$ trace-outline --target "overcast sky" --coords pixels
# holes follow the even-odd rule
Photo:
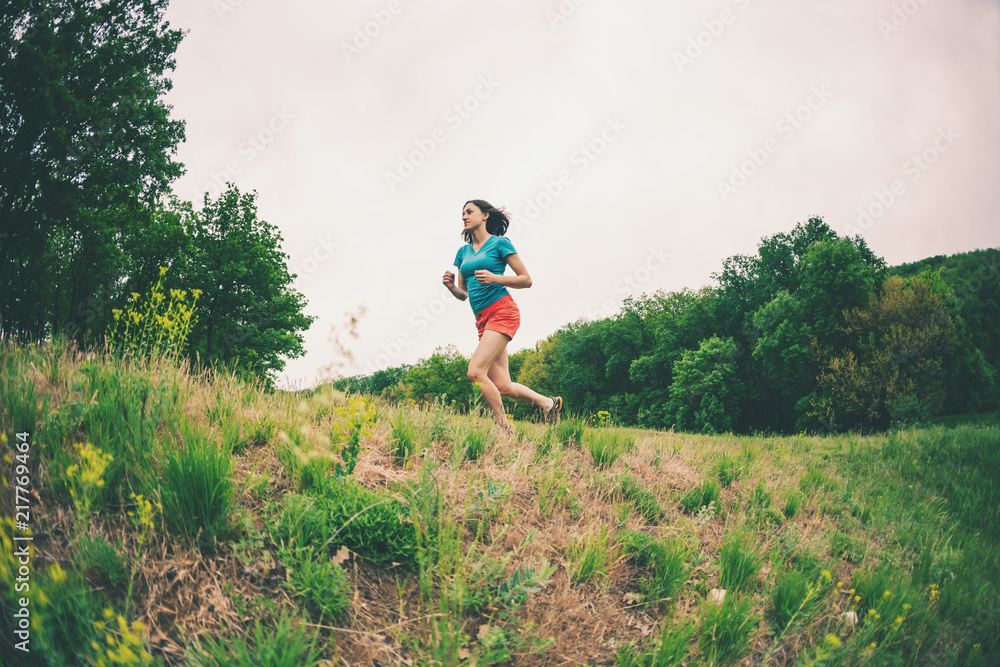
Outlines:
[[[258,194],[259,216],[279,228],[314,325],[305,335],[306,356],[288,362],[281,386],[312,386],[336,360],[330,333],[363,304],[357,339],[343,338],[355,357],[350,373],[415,362],[450,343],[469,356],[478,342],[471,308],[442,289],[441,278],[461,242],[461,205],[479,197],[514,213],[508,235],[534,280],[529,290],[511,290],[523,317],[509,352],[529,347],[571,321],[612,315],[627,295],[705,286],[726,256],[754,252],[759,240],[819,214],[840,234],[862,234],[875,252],[892,264],[1000,245],[1000,2],[993,0],[842,0],[836,3],[795,0],[632,1],[564,0],[326,2],[318,0],[174,0],[166,19],[188,32],[178,50],[168,102],[187,129],[178,157],[188,171],[174,186],[176,194],[199,205],[206,190],[215,197],[225,179]]]

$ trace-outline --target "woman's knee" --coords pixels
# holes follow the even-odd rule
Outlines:
[[[480,383],[487,375],[485,371],[475,368],[470,365],[467,372],[467,376],[470,381],[474,383]]]

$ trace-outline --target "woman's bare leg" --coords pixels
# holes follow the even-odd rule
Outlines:
[[[468,370],[468,379],[477,384],[482,397],[493,412],[495,421],[500,424],[507,424],[506,416],[502,403],[500,391],[490,378],[489,373],[491,367],[501,354],[506,358],[506,346],[510,339],[505,335],[499,332],[491,330],[486,330],[471,358]]]
[[[502,396],[506,396],[522,402],[529,402],[538,407],[544,409],[549,408],[552,402],[550,398],[542,395],[521,384],[512,382],[509,373],[508,356],[505,348],[490,367],[488,375]]]

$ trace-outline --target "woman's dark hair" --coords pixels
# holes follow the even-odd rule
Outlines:
[[[469,203],[475,204],[484,214],[488,214],[486,222],[486,228],[489,233],[493,235],[500,236],[504,235],[509,225],[509,216],[502,207],[498,209],[485,200],[470,200],[463,204],[463,209]],[[467,244],[473,241],[472,233],[463,229],[463,235]]]

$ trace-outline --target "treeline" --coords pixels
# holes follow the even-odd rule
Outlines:
[[[302,333],[313,320],[301,313],[305,299],[293,289],[277,228],[256,217],[256,193],[244,194],[231,185],[212,200],[206,194],[201,211],[171,195],[170,184],[184,172],[173,156],[184,138],[184,121],[170,118],[170,108],[163,100],[182,33],[163,20],[167,0],[104,2],[45,3],[11,0],[0,13],[0,220],[0,337],[26,343],[66,334],[82,345],[101,345],[110,326],[159,280],[163,266],[165,295],[201,293],[187,351],[191,359],[270,380],[270,373],[283,369],[284,358],[304,355]]]
[[[511,378],[546,394],[562,394],[569,410],[588,414],[607,409],[620,424],[701,432],[821,432],[881,430],[892,425],[923,422],[935,416],[995,410],[998,405],[997,374],[1000,363],[1000,249],[990,249],[892,267],[873,254],[861,237],[841,238],[820,218],[813,218],[791,230],[762,239],[755,254],[730,256],[714,276],[716,286],[628,298],[616,316],[596,321],[581,320],[563,327],[531,349],[510,355]],[[475,390],[465,377],[467,361],[453,349],[445,349],[420,362],[338,381],[338,388],[424,401],[442,396],[461,405],[475,398]],[[511,402],[508,409],[516,416],[526,416],[531,408]]]

